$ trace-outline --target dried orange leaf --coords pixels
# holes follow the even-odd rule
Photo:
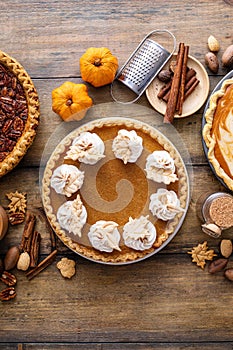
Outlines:
[[[216,256],[216,254],[214,252],[214,250],[208,250],[207,241],[206,241],[201,244],[199,244],[195,247],[193,247],[191,251],[187,253],[192,255],[192,262],[194,262],[203,269],[204,269],[206,262],[206,260],[212,260],[214,256]]]

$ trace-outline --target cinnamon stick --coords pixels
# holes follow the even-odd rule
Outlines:
[[[185,93],[185,98],[184,96],[185,100],[195,89],[197,85],[198,85],[200,81],[197,79],[195,79],[193,83]]]
[[[162,87],[157,95],[158,98],[161,99],[166,95],[169,90],[170,92],[170,90],[172,83],[172,79],[166,84],[162,86],[164,87]]]
[[[177,102],[179,90],[183,62],[184,54],[184,50],[185,46],[184,43],[180,43],[178,52],[176,68],[175,67],[174,77],[172,81],[170,96],[169,97],[165,114],[164,119],[164,123],[172,123],[174,118]]]
[[[185,46],[184,51],[183,63],[182,68],[180,86],[178,98],[177,105],[178,116],[182,114],[183,102],[184,102],[185,90],[186,75],[187,69],[187,63],[189,50],[189,46]]]
[[[30,252],[30,246],[31,242],[32,234],[33,233],[36,221],[36,218],[34,214],[29,211],[27,211],[26,216],[24,228],[23,232],[20,246],[20,250]]]
[[[29,271],[26,275],[26,277],[30,280],[37,276],[38,274],[50,265],[53,261],[57,253],[57,250],[54,250],[43,260],[33,269]]]
[[[31,243],[30,254],[30,267],[36,267],[38,262],[40,246],[41,236],[39,232],[35,231],[34,231]]]

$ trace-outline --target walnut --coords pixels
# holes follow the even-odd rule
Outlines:
[[[70,278],[74,275],[76,271],[75,270],[75,261],[67,258],[62,258],[57,264],[57,268],[59,269],[62,276],[66,278]]]

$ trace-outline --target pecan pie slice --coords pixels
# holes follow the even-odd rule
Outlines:
[[[25,154],[27,150],[32,143],[36,134],[36,130],[39,122],[39,101],[37,93],[31,79],[23,67],[14,59],[9,56],[0,50],[0,178],[16,166]]]
[[[231,190],[233,190],[233,157],[232,153],[233,133],[233,78],[224,81],[220,89],[213,94],[210,99],[209,107],[207,110],[205,115],[206,123],[203,129],[203,137],[208,149],[208,158],[214,169],[217,175],[226,185]]]

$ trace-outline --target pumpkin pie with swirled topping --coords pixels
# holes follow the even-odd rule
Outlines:
[[[44,208],[51,226],[62,241],[71,249],[81,255],[94,261],[117,264],[133,262],[149,256],[169,241],[169,237],[177,232],[184,218],[189,202],[189,185],[187,172],[181,156],[175,147],[162,133],[146,124],[130,118],[101,118],[83,125],[74,130],[63,139],[55,149],[45,167],[42,184],[42,196]],[[66,187],[72,180],[68,170],[59,175],[62,183],[58,184],[59,192],[53,185],[54,173],[63,165],[77,167],[84,175],[83,185],[68,197],[60,189],[61,185]],[[150,209],[151,197],[159,188],[167,188],[166,193],[153,203],[153,207],[159,203],[160,211],[164,212],[177,210],[175,214],[169,219],[155,216]],[[150,171],[160,172],[159,180],[148,178],[148,157],[154,153],[155,159],[151,162],[149,158]],[[61,209],[69,201],[69,210],[62,212],[62,221],[60,214]],[[176,194],[176,201],[169,200],[171,192]],[[163,177],[168,178],[172,172],[172,181],[163,181]],[[89,159],[91,155],[95,162],[84,162],[83,159]],[[85,207],[86,212],[85,223],[81,214]],[[70,224],[76,222],[78,230]],[[130,156],[131,152],[136,152],[134,157]],[[97,153],[100,157],[94,157]],[[76,181],[73,176],[72,181]],[[65,180],[64,176],[68,176]]]
[[[233,190],[233,154],[232,150],[233,138],[233,79],[228,79],[223,82],[220,90],[217,91],[211,96],[208,108],[205,115],[206,123],[203,129],[203,137],[208,149],[208,158],[214,169],[218,177],[223,180],[227,187],[231,190]]]

